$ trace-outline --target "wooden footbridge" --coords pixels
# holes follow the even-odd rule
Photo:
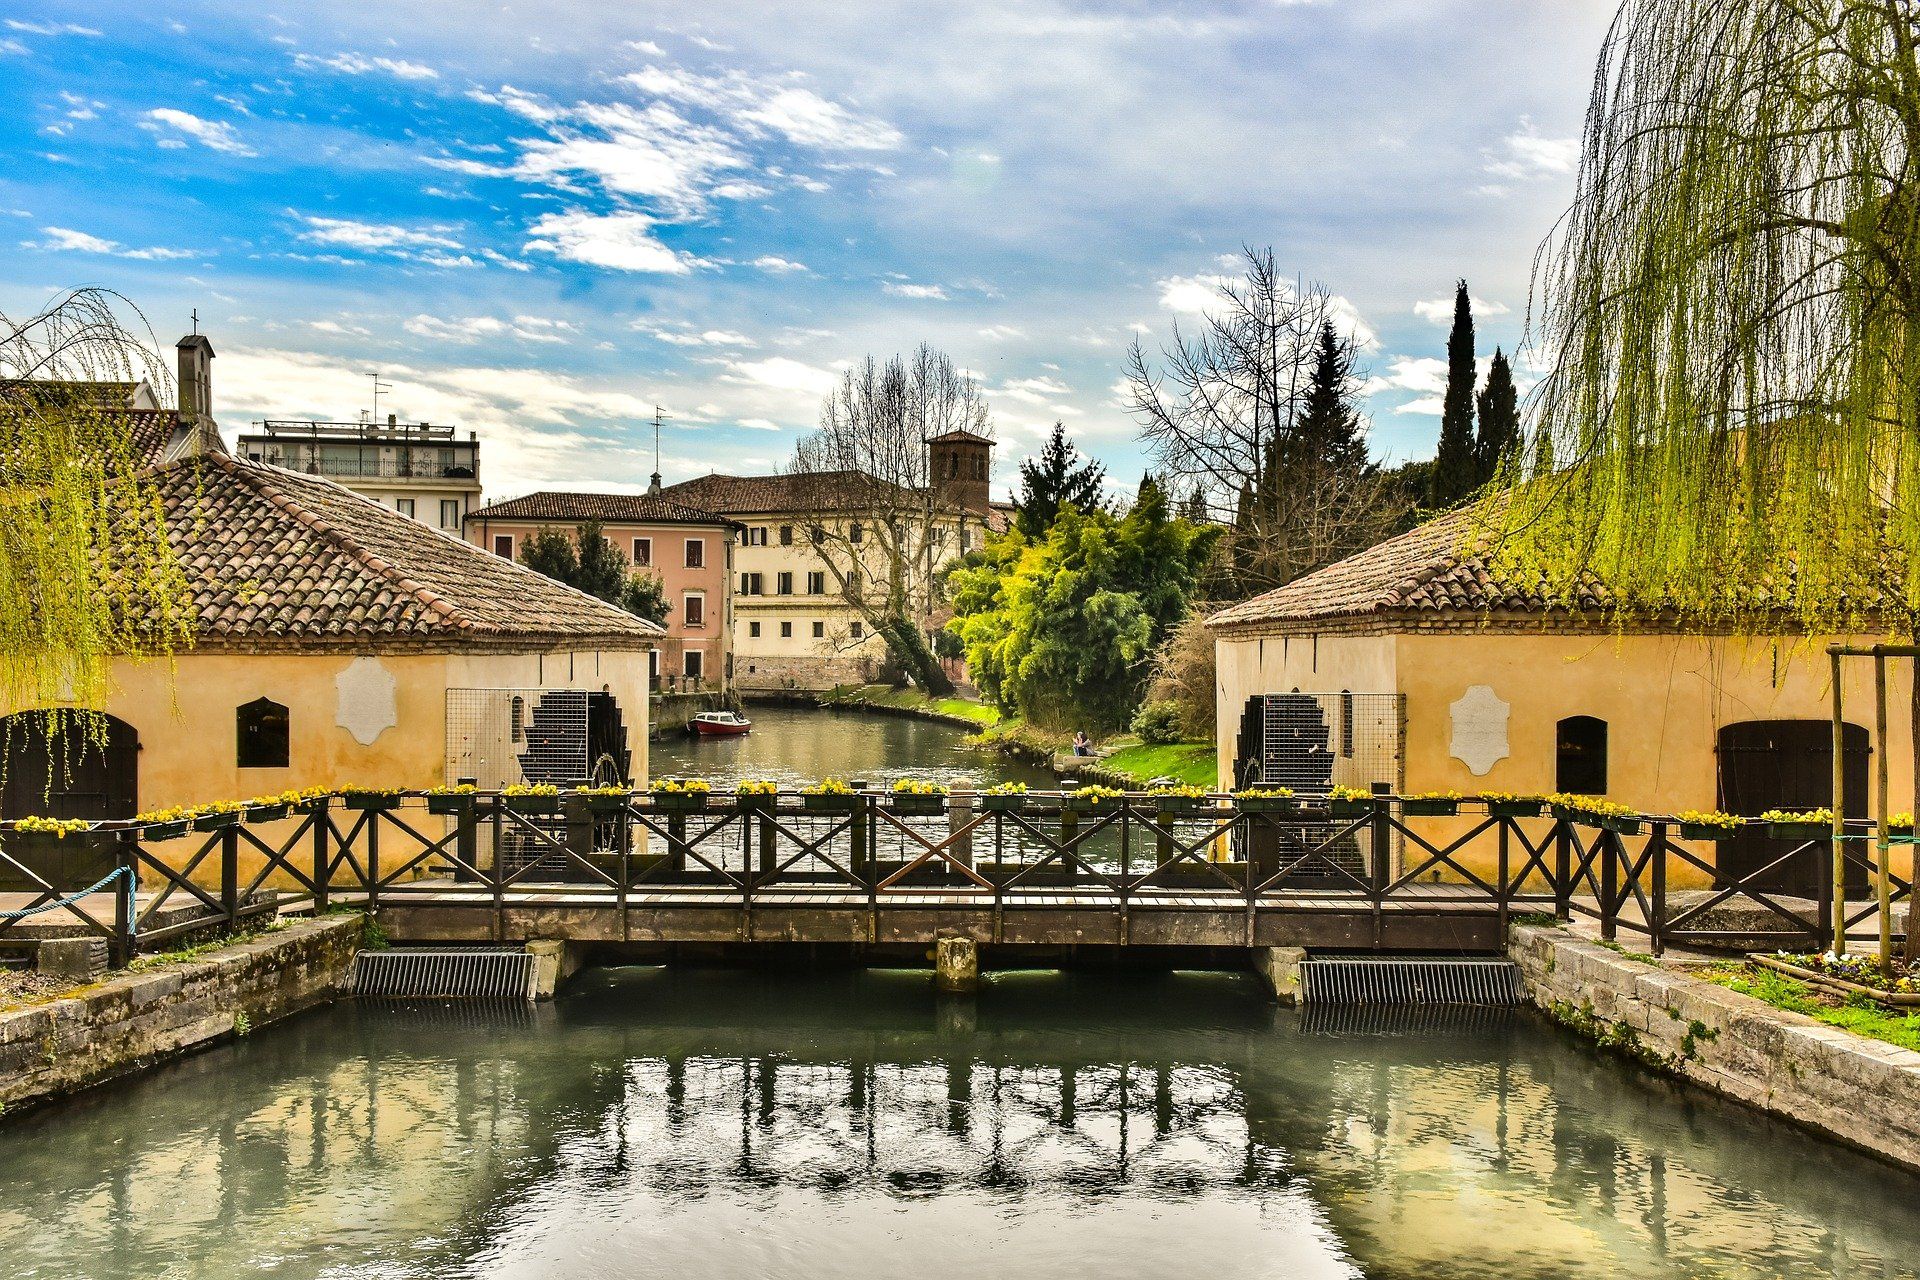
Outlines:
[[[1714,912],[1737,902],[1765,917],[1737,931],[1747,946],[1827,946],[1830,900],[1802,901],[1768,889],[1783,869],[1803,865],[1807,884],[1829,884],[1836,846],[1855,881],[1878,877],[1872,841],[1804,840],[1766,865],[1735,873],[1718,868],[1711,841],[1683,840],[1674,820],[1652,814],[1598,821],[1531,802],[1434,801],[1385,795],[1291,800],[1064,794],[905,796],[861,790],[849,795],[696,796],[645,793],[342,793],[150,823],[105,823],[61,839],[0,825],[1,944],[13,930],[60,928],[106,936],[117,959],[209,927],[237,928],[261,914],[366,908],[396,942],[781,943],[928,945],[950,936],[1002,947],[1295,947],[1352,952],[1497,953],[1514,913],[1594,916],[1604,936],[1637,935],[1652,949],[1729,941]],[[1666,887],[1676,873],[1714,888],[1677,901]],[[1908,897],[1909,883],[1890,874],[1891,899]],[[1871,927],[1871,903],[1848,921]]]

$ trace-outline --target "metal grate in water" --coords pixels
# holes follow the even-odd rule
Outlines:
[[[1300,964],[1301,1000],[1306,1004],[1455,1005],[1516,1006],[1525,1000],[1518,966],[1505,959],[1315,957]]]
[[[535,957],[522,951],[394,949],[359,953],[352,976],[352,990],[356,995],[386,997],[512,998],[530,1001],[533,993]]]

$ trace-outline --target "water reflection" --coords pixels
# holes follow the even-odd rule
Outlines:
[[[122,1276],[1125,1275],[1458,1277],[1900,1275],[1916,1223],[1914,1180],[1735,1109],[1691,1097],[1591,1058],[1527,1016],[1481,1016],[1456,1023],[1303,1018],[1265,1006],[1250,981],[1223,975],[999,975],[977,1004],[935,1001],[922,974],[629,970],[589,972],[557,1007],[506,1012],[442,1006],[337,1006],[78,1103],[0,1126],[8,1178],[0,1218],[9,1276]]]

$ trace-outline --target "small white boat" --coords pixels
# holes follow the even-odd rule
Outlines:
[[[741,736],[751,731],[752,722],[734,711],[711,711],[697,714],[689,722],[690,731],[699,736]]]

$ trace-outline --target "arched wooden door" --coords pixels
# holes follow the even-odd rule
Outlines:
[[[1717,736],[1719,806],[1723,811],[1753,817],[1772,809],[1800,811],[1829,807],[1832,801],[1832,727],[1826,720],[1765,720],[1724,725]],[[1764,828],[1749,828],[1719,846],[1717,866],[1730,878],[1744,876],[1789,852],[1797,842],[1768,839]],[[1869,742],[1864,726],[1845,724],[1842,739],[1846,817],[1867,818]],[[1822,859],[1802,855],[1755,881],[1754,888],[1814,899],[1822,890]],[[1866,891],[1865,868],[1849,863],[1847,880],[1849,893]]]
[[[53,713],[29,710],[0,718],[0,817],[11,818],[34,815],[95,820],[131,818],[138,810],[138,734],[129,723],[106,715],[104,738],[66,716],[56,726]]]

